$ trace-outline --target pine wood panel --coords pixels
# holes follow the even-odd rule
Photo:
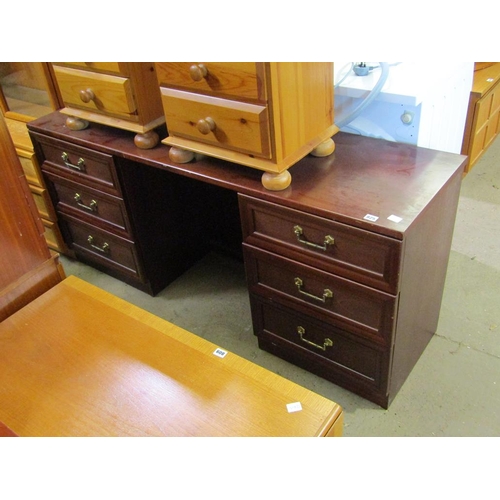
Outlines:
[[[272,83],[272,105],[274,122],[276,155],[276,161],[280,162],[302,148],[306,144],[311,142],[317,144],[323,140],[318,138],[327,130],[332,128],[334,112],[333,103],[334,96],[333,87],[333,63],[296,63],[280,62],[268,64]]]

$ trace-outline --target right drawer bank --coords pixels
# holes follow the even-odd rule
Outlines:
[[[410,227],[399,234],[388,235],[374,223],[364,230],[358,220],[351,224],[311,213],[307,205],[300,210],[240,193],[239,198],[243,232],[243,248],[254,330],[260,348],[302,367],[387,409],[436,331],[454,222],[460,178],[457,174],[447,186],[442,188],[414,219]]]

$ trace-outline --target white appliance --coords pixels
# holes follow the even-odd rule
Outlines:
[[[441,63],[429,62],[421,63],[393,62],[339,63],[335,62],[335,121],[342,131],[398,142],[402,142],[453,153],[460,153],[462,144],[470,93],[472,88],[474,68],[474,62],[458,63],[449,62]],[[355,73],[366,74],[360,77]]]

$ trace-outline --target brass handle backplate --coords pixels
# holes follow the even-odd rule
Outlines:
[[[294,279],[294,283],[297,287],[299,292],[300,293],[308,297],[326,304],[327,299],[332,298],[333,298],[333,292],[329,289],[324,289],[323,294],[321,297],[317,296],[306,291],[302,289],[303,285],[303,281],[301,278],[297,277]]]
[[[305,329],[301,326],[297,326],[297,333],[299,334],[301,341],[324,351],[326,351],[327,346],[328,347],[332,347],[333,345],[333,341],[329,338],[325,338],[323,345],[320,345],[313,342],[304,338],[305,333],[306,333]]]
[[[324,240],[323,245],[320,245],[306,240],[303,236],[304,230],[298,225],[294,225],[294,232],[298,240],[301,244],[326,251],[329,245],[334,245],[334,239],[331,235],[326,235]]]
[[[79,158],[77,165],[74,164],[69,161],[69,155],[65,152],[63,152],[61,156],[62,159],[65,165],[70,168],[73,169],[80,171],[84,171],[85,167],[85,161],[83,158]]]
[[[89,235],[87,239],[87,240],[91,247],[98,251],[102,253],[107,253],[110,251],[110,247],[108,243],[105,242],[102,246],[98,246],[93,243],[94,239],[92,235]]]
[[[75,193],[74,200],[76,201],[77,205],[89,211],[96,212],[97,212],[98,206],[97,201],[92,199],[89,205],[84,204],[81,200],[81,196],[79,193]]]

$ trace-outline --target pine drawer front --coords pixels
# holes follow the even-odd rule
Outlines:
[[[118,75],[125,76],[129,76],[129,69],[127,63],[113,62],[65,62],[63,63],[53,63],[58,65],[56,66],[74,67],[78,69],[93,71],[99,71],[107,73],[114,73]]]
[[[366,385],[371,388],[379,388],[382,384],[383,372],[386,368],[386,358],[385,351],[371,347],[363,343],[358,342],[341,330],[286,308],[251,298],[251,305],[254,318],[256,318],[257,336],[275,344],[277,350],[291,350],[304,355],[304,350],[319,363],[327,363],[336,383],[342,384],[343,377]]]
[[[44,187],[43,181],[39,170],[37,164],[36,158],[34,152],[20,152],[18,149],[18,156],[22,167],[26,177],[27,181],[31,184],[37,185],[39,187]]]
[[[131,119],[137,109],[131,84],[128,78],[69,68],[53,65],[57,81],[64,103],[68,106],[100,113],[114,115],[122,118]],[[89,98],[92,93],[93,97]]]
[[[42,170],[50,171],[57,174],[75,181],[104,191],[111,194],[121,194],[112,156],[68,143],[54,139],[37,136],[45,160],[42,165]]]
[[[264,63],[246,62],[237,62],[221,63],[213,62],[201,63],[179,62],[155,63],[159,85],[163,86],[183,89],[195,92],[263,102],[267,100],[265,82],[265,68]]]
[[[333,325],[372,341],[379,345],[390,345],[391,336],[396,310],[396,297],[340,277],[332,275],[289,259],[244,244],[244,252],[248,283],[250,291],[272,300],[312,315],[319,316]]]
[[[265,158],[270,158],[271,153],[268,111],[266,105],[253,104],[166,88],[161,88],[162,100],[169,133],[176,136],[185,138],[235,151],[251,154]]]
[[[30,190],[32,194],[39,214],[42,218],[47,219],[53,221],[57,220],[51,200],[49,194],[46,189],[35,186],[30,186]]]
[[[67,252],[67,248],[57,223],[43,219],[42,218],[42,222],[44,227],[44,236],[48,246],[52,249],[58,252],[63,253]]]
[[[65,224],[70,236],[68,246],[74,250],[77,254],[83,254],[83,256],[107,268],[112,268],[120,272],[133,277],[141,277],[140,269],[134,243],[102,229],[89,224],[65,214],[60,214],[60,218]]]
[[[401,241],[299,211],[252,198],[244,195],[239,195],[244,241],[255,246],[272,251],[321,269],[393,294],[397,293],[399,276]]]
[[[56,209],[61,212],[67,213],[76,217],[86,219],[93,224],[108,226],[109,230],[117,232],[126,237],[130,235],[130,227],[125,206],[122,199],[101,192],[77,183],[68,180],[50,173],[46,173],[47,178],[51,181],[54,190],[57,196],[57,202]]]

